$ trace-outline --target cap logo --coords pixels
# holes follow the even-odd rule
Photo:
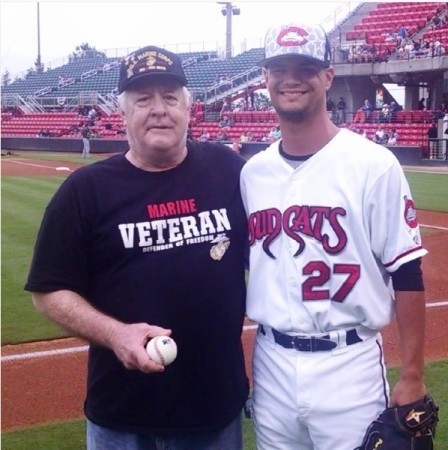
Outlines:
[[[132,53],[123,59],[120,70],[118,89],[119,93],[125,91],[135,80],[144,78],[154,75],[168,76],[175,79],[184,86],[188,85],[182,65],[182,61],[179,56],[164,49],[154,46],[147,46]]]
[[[143,53],[129,57],[128,63],[127,74],[128,79],[135,74],[139,74],[153,70],[160,71],[167,71],[167,66],[171,66],[173,62],[168,56],[158,51],[148,51]]]
[[[279,34],[277,38],[277,45],[287,47],[294,46],[300,46],[305,45],[309,42],[305,37],[309,35],[305,30],[299,27],[289,27],[282,30]]]

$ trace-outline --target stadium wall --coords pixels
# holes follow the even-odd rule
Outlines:
[[[82,139],[46,138],[21,138],[3,137],[1,140],[1,150],[19,151],[66,152],[82,154]],[[428,160],[423,160],[421,147],[394,146],[389,148],[399,160],[402,165],[426,165]],[[90,141],[91,153],[114,153],[126,151],[128,148],[128,142],[124,140],[91,139]],[[268,144],[264,143],[242,143],[241,154],[246,159],[267,148]]]

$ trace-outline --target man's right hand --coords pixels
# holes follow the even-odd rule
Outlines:
[[[127,324],[115,324],[109,335],[110,348],[112,349],[117,357],[126,368],[130,370],[139,370],[145,373],[162,372],[165,370],[164,366],[156,363],[148,357],[145,347],[147,342],[152,338],[159,335],[171,336],[171,330],[146,324],[147,323]]]

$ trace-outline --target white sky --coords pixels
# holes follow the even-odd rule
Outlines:
[[[179,52],[215,49],[225,50],[227,21],[220,11],[223,6],[214,0],[116,1],[59,1],[43,0],[39,2],[40,30],[40,47],[41,61],[48,67],[53,68],[62,65],[79,44],[87,43],[99,50],[107,50],[107,56],[114,56],[112,49],[121,49],[120,56],[133,49],[149,45],[160,45]],[[319,23],[328,29],[327,23],[334,21],[347,8],[353,9],[358,2],[318,1],[235,0],[232,4],[241,10],[241,14],[232,18],[232,44],[237,54],[242,50],[241,43],[246,40],[247,48],[261,47],[265,32],[269,26],[296,20]],[[38,54],[37,1],[14,1],[0,0],[0,74],[9,71],[12,78],[33,66]],[[183,44],[174,49],[173,44]]]

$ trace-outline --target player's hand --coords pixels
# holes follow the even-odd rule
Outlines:
[[[114,352],[117,357],[126,368],[130,370],[139,370],[146,373],[161,372],[165,370],[164,366],[156,363],[150,359],[146,351],[145,346],[148,340],[153,337],[159,335],[163,335],[170,336],[171,330],[155,326],[149,325],[145,323],[139,323],[137,324],[119,324],[110,332],[110,347]]]
[[[399,380],[393,389],[390,402],[390,406],[393,407],[405,405],[416,401],[424,397],[427,392],[426,387],[421,380],[405,380],[401,378]]]

